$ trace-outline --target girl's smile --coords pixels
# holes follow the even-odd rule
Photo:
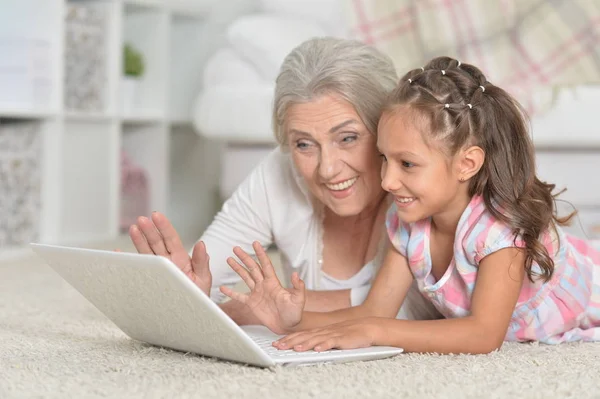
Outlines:
[[[394,200],[397,206],[398,207],[405,208],[413,204],[417,199],[414,197],[404,197],[394,196]]]

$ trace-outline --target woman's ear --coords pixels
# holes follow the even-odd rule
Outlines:
[[[468,180],[478,173],[482,166],[484,162],[485,158],[485,153],[481,147],[477,146],[471,146],[462,151],[459,161],[459,180],[464,182]]]

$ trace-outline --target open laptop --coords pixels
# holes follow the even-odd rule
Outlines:
[[[403,352],[402,348],[390,347],[371,347],[363,349],[296,352],[292,350],[278,350],[270,344],[280,337],[263,326],[239,326],[233,321],[169,259],[159,256],[76,248],[39,244],[31,244],[32,249],[39,255],[63,278],[131,338],[158,346],[263,367],[272,367],[276,365],[293,366],[327,362],[343,362],[387,358]]]

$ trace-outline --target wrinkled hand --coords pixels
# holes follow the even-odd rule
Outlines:
[[[339,349],[352,349],[368,347],[375,344],[375,339],[378,328],[376,318],[363,318],[335,324],[322,328],[308,330],[294,333],[273,342],[273,346],[281,350],[292,349],[300,352],[313,349],[316,351],[326,351],[334,348]]]
[[[194,245],[191,258],[185,249],[177,232],[166,216],[158,212],[153,212],[151,218],[143,217],[139,217],[136,224],[132,225],[129,230],[129,234],[134,245],[137,251],[142,254],[153,254],[165,257],[169,259],[176,265],[204,292],[209,296],[212,282],[212,275],[209,269],[209,258],[204,243],[200,241]]]
[[[251,291],[247,294],[238,293],[225,286],[220,287],[221,292],[233,300],[238,301],[246,305],[263,324],[276,334],[283,334],[287,333],[300,322],[306,299],[305,286],[302,280],[298,277],[297,273],[293,273],[292,278],[293,289],[284,288],[277,277],[271,262],[260,243],[254,241],[253,248],[258,258],[259,263],[239,247],[234,247],[234,253],[246,267],[241,266],[236,260],[230,257],[227,261],[230,266],[243,280]]]

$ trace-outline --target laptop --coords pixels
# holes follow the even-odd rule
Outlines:
[[[319,363],[373,360],[391,357],[404,352],[401,348],[376,346],[362,349],[298,352],[274,348],[271,343],[281,337],[273,333],[264,326],[239,326],[231,319],[169,259],[160,256],[58,246],[32,243],[31,247],[49,266],[78,291],[130,338],[161,347],[262,367],[311,365]]]

